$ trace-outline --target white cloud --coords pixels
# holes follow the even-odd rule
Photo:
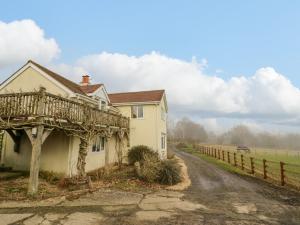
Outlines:
[[[49,62],[56,57],[57,57],[60,52],[60,50],[56,42],[53,38],[46,38],[44,32],[34,21],[30,20],[20,20],[7,23],[0,21],[0,68],[6,66],[13,65],[19,63],[23,63],[29,59],[35,59],[40,62],[45,63]]]
[[[240,76],[225,80],[217,75],[223,72],[220,68],[216,70],[216,76],[207,75],[205,71],[208,66],[208,62],[205,58],[199,61],[194,57],[189,61],[185,61],[154,52],[140,56],[129,56],[125,54],[103,52],[99,54],[89,55],[80,58],[74,65],[62,64],[53,64],[53,60],[60,54],[59,46],[53,38],[46,37],[44,32],[33,20],[20,20],[7,23],[0,21],[0,70],[4,71],[31,58],[57,71],[71,79],[79,82],[81,75],[87,73],[92,76],[92,81],[104,83],[109,91],[131,91],[157,89],[166,89],[171,113],[176,116],[189,116],[204,123],[214,131],[223,129],[218,118],[235,121],[250,121],[254,123],[269,122],[280,126],[286,124],[293,126],[300,125],[300,90],[296,87],[284,76],[269,67],[259,69],[250,77]]]
[[[258,69],[252,77],[233,77],[227,81],[219,77],[206,75],[204,69],[208,63],[205,60],[200,63],[194,58],[190,62],[168,57],[164,55],[154,52],[139,57],[122,54],[115,54],[103,52],[99,54],[86,56],[78,60],[75,67],[81,67],[91,75],[95,81],[102,82],[106,84],[108,90],[115,91],[130,91],[154,89],[166,89],[169,103],[173,113],[200,115],[206,114],[212,116],[240,118],[262,118],[266,119],[279,118],[287,118],[296,117],[300,112],[300,90],[296,87],[284,76],[280,74],[270,67]]]

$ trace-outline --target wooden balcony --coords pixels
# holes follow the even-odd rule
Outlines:
[[[0,94],[0,129],[12,129],[18,126],[26,126],[35,125],[41,122],[44,126],[64,129],[68,129],[68,127],[77,127],[79,130],[82,124],[92,124],[96,127],[109,127],[129,129],[129,118],[120,115],[109,111],[100,110],[98,107],[87,103],[82,103],[55,95],[42,91],[32,92],[6,94]]]

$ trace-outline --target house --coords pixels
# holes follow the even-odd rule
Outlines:
[[[81,84],[79,85],[59,75],[32,61],[27,61],[29,62],[1,84],[0,89],[0,94],[15,93],[24,93],[36,91],[43,87],[50,93],[80,103],[84,102],[88,104],[99,108],[104,111],[111,112],[107,107],[109,103],[108,95],[103,84],[90,85],[88,76],[84,76]],[[70,177],[77,174],[77,161],[80,141],[78,137],[71,135],[67,135],[63,129],[54,129],[51,133],[43,145],[40,162],[40,169],[63,174]],[[6,135],[4,135],[3,148],[1,156],[1,164],[11,167],[16,170],[29,170],[30,166],[31,150],[30,140],[22,129],[11,132],[11,129],[7,129]],[[108,139],[103,136],[94,138],[89,145],[89,149],[86,158],[86,171],[91,171],[107,164],[113,163],[117,161],[116,151],[114,151],[116,143],[114,137]],[[19,139],[17,142],[12,139]]]
[[[166,139],[167,135],[167,131],[166,122],[168,109],[165,91],[163,90],[154,90],[150,91],[131,92],[119,93],[110,93],[108,96],[112,105],[113,106],[120,110],[121,114],[127,117],[131,117],[130,124],[130,142],[132,146],[139,145],[146,145],[157,151],[162,159],[166,159],[167,155],[167,143]]]
[[[63,174],[64,176],[71,177],[109,165],[126,159],[127,151],[131,146],[142,144],[147,145],[159,152],[161,158],[166,158],[166,119],[167,107],[166,96],[164,90],[154,91],[108,94],[104,84],[91,84],[88,75],[84,75],[79,85],[75,83],[29,59],[29,61],[0,85],[0,130],[6,130],[2,139],[1,165],[9,166],[16,170],[30,170],[30,182],[36,183],[39,169]],[[32,191],[36,191],[37,183]]]

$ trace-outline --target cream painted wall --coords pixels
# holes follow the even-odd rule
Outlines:
[[[20,146],[20,151],[19,153],[15,153],[13,147],[14,149],[14,143],[10,136],[5,131],[4,138],[4,145],[3,152],[4,150],[3,157],[4,155],[3,162],[4,163],[6,167],[7,166],[13,167],[14,170],[20,170],[24,171],[25,170],[29,170],[30,161],[31,157],[31,145],[29,139],[23,136],[27,134],[22,135]]]
[[[29,67],[13,80],[6,86],[2,89],[0,90],[0,94],[6,93],[19,92],[23,92],[38,91],[40,87],[45,87],[47,92],[65,97],[68,97],[68,93],[64,90],[56,85],[54,83],[43,76],[33,68]]]
[[[157,139],[156,120],[156,106],[154,105],[144,105],[144,118],[131,118],[130,121],[130,146],[141,145],[146,145],[150,147],[154,150],[158,149]],[[121,114],[127,117],[131,117],[131,106],[117,106],[121,112]]]
[[[113,135],[109,140],[109,144],[108,142],[109,148],[109,164],[113,164],[117,162],[118,162],[118,157],[116,149],[116,135]],[[123,146],[123,163],[127,163],[128,161],[127,155],[128,151],[128,142],[126,137],[124,137]]]
[[[68,159],[69,141],[70,137],[69,137],[62,131],[53,131],[46,140],[43,144],[42,149],[40,166],[41,170],[45,170],[50,171],[66,174],[68,169],[67,165]]]
[[[166,111],[164,101],[162,100],[159,105],[159,106],[155,107],[157,108],[157,128],[158,132],[157,133],[157,137],[159,144],[160,153],[162,158],[165,159],[166,159],[167,155],[167,115],[164,120],[163,118],[162,120],[162,114],[161,116],[162,110],[163,109],[165,113]],[[161,146],[161,138],[162,134],[166,135],[166,140],[165,149],[162,149]]]
[[[68,159],[69,137],[65,135],[62,131],[53,131],[46,140],[42,146],[40,168],[42,170],[52,171],[58,173],[66,174],[68,169],[67,165]],[[10,137],[6,132],[5,137],[4,164],[7,166],[11,166],[15,170],[29,170],[31,157],[31,144],[26,134],[23,132],[21,139],[20,150],[19,154],[13,151],[14,143]]]
[[[86,172],[92,171],[100,168],[105,166],[105,150],[98,152],[92,152],[92,142],[88,147],[88,151],[86,159]],[[80,140],[76,137],[72,137],[69,148],[70,149],[69,153],[68,168],[68,176],[73,176],[77,174],[77,162],[79,150],[79,146]],[[108,144],[104,147],[108,146],[109,154],[109,164],[113,164],[117,162],[117,155],[115,149],[116,140],[115,135],[108,139]],[[127,141],[125,141],[124,144],[124,155],[127,155],[128,149],[127,145]],[[125,157],[124,162],[127,162],[127,157]]]
[[[130,118],[130,146],[142,145],[146,145],[156,151],[160,154],[161,158],[165,159],[166,155],[167,148],[165,149],[161,149],[161,134],[163,133],[167,135],[166,126],[166,120],[161,120],[161,107],[165,108],[163,99],[159,104],[142,104],[144,109],[144,118]],[[131,105],[114,105],[119,109],[123,115],[127,117],[131,117]]]

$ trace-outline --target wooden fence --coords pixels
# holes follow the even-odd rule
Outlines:
[[[283,162],[277,162],[265,159],[260,159],[253,157],[248,156],[247,153],[243,154],[235,152],[229,151],[224,150],[220,148],[209,147],[205,146],[195,146],[196,150],[205,155],[215,158],[233,166],[239,168],[244,171],[251,174],[276,183],[285,186],[289,186],[300,190],[300,165]]]

